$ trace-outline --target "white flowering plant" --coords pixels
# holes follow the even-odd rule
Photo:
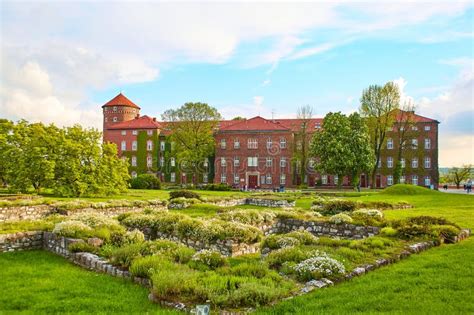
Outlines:
[[[223,266],[227,264],[226,258],[216,251],[205,249],[195,253],[192,257],[191,260],[192,263],[191,266],[196,269],[201,269],[202,265],[203,265],[211,269],[215,269]]]
[[[353,219],[348,215],[343,213],[339,213],[339,214],[334,215],[329,218],[329,222],[332,223],[336,224],[351,223],[353,222]]]
[[[296,246],[300,245],[300,241],[296,238],[287,236],[285,236],[277,239],[276,243],[277,243],[278,248],[283,248]]]
[[[374,209],[360,209],[352,212],[352,216],[370,217],[372,218],[381,219],[383,218],[383,214],[380,210]]]
[[[52,232],[61,236],[78,238],[81,237],[87,236],[88,234],[92,232],[92,228],[80,221],[76,220],[67,220],[69,221],[64,221],[56,224]]]
[[[331,278],[345,273],[345,268],[343,264],[337,260],[333,258],[329,257],[327,253],[317,250],[312,253],[310,258],[304,260],[297,264],[293,267],[299,279],[302,280],[319,279],[327,277]]]

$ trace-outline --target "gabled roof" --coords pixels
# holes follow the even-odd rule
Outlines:
[[[323,119],[324,118],[312,118],[310,119],[275,119],[274,121],[290,129],[294,132],[297,132],[301,130],[304,122],[307,121],[306,131],[311,132],[317,130],[318,130],[322,127]]]
[[[413,120],[416,122],[435,123],[439,123],[437,120],[429,118],[416,114],[413,112],[409,112],[398,109],[396,113],[396,121],[400,121],[406,119],[407,115],[412,115]]]
[[[127,106],[139,109],[141,108],[126,97],[126,96],[121,93],[118,94],[118,95],[108,102],[101,107],[120,106]]]
[[[134,119],[117,123],[113,124],[106,129],[157,129],[161,128],[161,124],[155,119],[150,117],[146,115],[142,116]]]
[[[239,120],[235,123],[226,123],[218,129],[220,131],[290,131],[290,129],[278,123],[263,118],[259,116],[257,116],[250,119]]]

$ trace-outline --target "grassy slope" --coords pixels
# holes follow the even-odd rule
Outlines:
[[[374,271],[369,274],[331,288],[325,289],[278,304],[272,308],[261,309],[258,313],[287,314],[325,314],[374,313],[381,312],[411,314],[473,314],[474,308],[474,237],[454,245],[445,245],[411,257],[399,263]],[[420,215],[442,216],[455,222],[465,228],[470,228],[474,230],[474,196],[435,193],[431,194],[419,195],[394,195],[382,194],[360,197],[360,200],[406,201],[414,205],[415,209],[385,211],[386,216],[392,219]],[[301,206],[306,205],[307,201],[301,200]]]
[[[149,302],[147,297],[148,290],[128,281],[90,272],[73,265],[61,257],[44,251],[27,251],[29,252],[6,253],[0,255],[0,309],[0,313],[25,312],[36,314],[41,313],[63,313],[67,312],[88,314],[93,313],[116,313],[129,314],[133,313],[172,314],[173,312],[162,309],[157,305]]]

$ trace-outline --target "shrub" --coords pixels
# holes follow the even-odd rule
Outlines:
[[[350,215],[353,219],[365,225],[379,225],[382,221],[383,223],[383,213],[380,211],[376,209],[358,209],[360,210],[353,211]]]
[[[244,305],[247,306],[256,307],[268,304],[279,297],[282,293],[276,288],[271,288],[262,284],[255,282],[245,283],[244,281],[237,290],[233,291],[229,298],[228,303],[233,306],[236,307]]]
[[[134,229],[134,230],[126,232],[123,238],[123,244],[130,244],[141,243],[145,241],[144,233],[137,229]]]
[[[281,266],[287,262],[295,262],[297,263],[308,258],[310,253],[304,251],[298,247],[287,247],[285,248],[279,249],[272,252],[266,257],[266,261],[271,268],[277,268]]]
[[[132,189],[161,189],[161,183],[160,181],[155,175],[151,174],[141,174],[136,177],[131,179],[130,181],[130,185]]]
[[[422,187],[413,185],[403,184],[397,184],[384,189],[381,193],[383,194],[394,195],[424,195],[435,194],[439,193],[439,192]]]
[[[460,229],[457,225],[443,218],[440,218],[428,216],[419,216],[417,217],[413,217],[398,221],[393,222],[392,225],[398,230],[398,234],[401,238],[405,239],[422,238],[435,238],[437,239],[444,238],[440,233],[443,229],[447,234],[448,237],[457,230],[456,235],[459,233]]]
[[[333,199],[325,202],[319,212],[324,215],[332,215],[337,214],[343,212],[349,212],[353,211],[358,208],[358,203],[354,201],[349,200],[337,199]]]
[[[103,215],[95,213],[86,212],[84,213],[78,213],[71,216],[70,219],[73,220],[82,222],[88,226],[92,228],[98,228],[102,227],[114,229],[120,229],[120,225],[118,221],[107,217]]]
[[[259,262],[245,262],[237,265],[229,269],[229,273],[233,275],[239,276],[252,277],[259,279],[266,278],[264,277],[268,276],[271,272],[266,265]],[[274,277],[279,277],[278,274],[275,274]]]
[[[191,261],[192,262],[191,266],[196,269],[199,269],[199,265],[203,265],[211,269],[215,269],[219,267],[221,267],[227,264],[227,262],[226,258],[219,253],[219,252],[211,250],[202,250],[198,252],[197,252],[192,256]]]
[[[193,292],[197,285],[196,281],[197,279],[197,273],[185,265],[180,265],[169,262],[163,261],[160,268],[154,270],[151,276],[153,287],[152,291],[155,296],[160,299],[165,299],[171,296],[188,295]]]
[[[318,238],[309,232],[305,231],[295,231],[285,234],[273,234],[266,237],[262,243],[262,248],[276,249],[300,245],[312,245],[318,243]]]
[[[244,210],[233,210],[219,213],[219,218],[226,221],[239,222],[244,224],[255,225],[261,225],[265,223],[272,223],[276,215],[274,212],[253,210],[254,209],[246,209]]]
[[[165,257],[161,255],[156,255],[150,256],[141,257],[134,259],[130,266],[129,270],[131,274],[136,277],[150,278],[155,270],[159,270],[159,269],[164,267],[169,260]]]
[[[93,229],[80,221],[74,220],[67,220],[69,221],[64,221],[56,224],[53,230],[53,233],[66,237],[78,238],[85,237],[89,236]]]
[[[221,184],[209,184],[202,186],[203,191],[204,190],[217,191],[228,191],[232,190],[232,187],[228,185],[220,183]]]
[[[454,243],[460,231],[458,228],[450,225],[443,225],[441,226],[434,226],[432,227],[433,233],[434,236],[442,240],[447,243]]]
[[[325,277],[332,277],[336,275],[344,274],[345,270],[344,265],[338,261],[328,256],[325,252],[316,251],[313,252],[311,257],[301,262],[294,266],[294,270],[295,270],[299,278],[303,280],[315,279],[319,279]]]
[[[334,224],[353,223],[353,219],[348,215],[343,213],[339,213],[335,215],[334,215],[329,218],[329,222],[333,223]]]
[[[175,191],[171,191],[169,194],[170,196],[170,199],[181,198],[192,199],[196,199],[200,200],[201,198],[201,196],[197,193],[192,191],[186,190],[179,190]]]
[[[99,249],[85,242],[80,241],[82,242],[80,242],[76,242],[69,244],[68,249],[69,251],[73,253],[82,252],[97,253]]]
[[[454,226],[459,228],[460,227],[456,224],[446,219],[441,217],[423,216],[418,216],[414,217],[411,217],[406,219],[406,223],[408,224],[427,225],[449,225]]]
[[[380,234],[383,236],[390,237],[395,237],[398,233],[399,232],[395,229],[391,227],[385,227],[380,230]]]

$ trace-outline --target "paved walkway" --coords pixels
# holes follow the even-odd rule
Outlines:
[[[463,188],[457,189],[451,189],[445,190],[440,187],[439,190],[441,192],[455,194],[463,194],[467,195],[467,193]],[[474,195],[474,191],[471,191],[472,192],[468,194],[470,195]]]

